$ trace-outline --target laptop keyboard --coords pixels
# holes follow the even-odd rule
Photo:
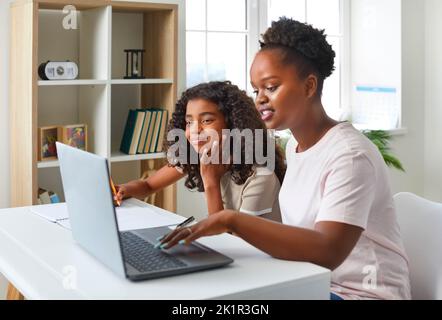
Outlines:
[[[120,236],[123,248],[124,256],[127,263],[128,263],[140,272],[158,271],[163,270],[180,268],[186,266],[186,264],[174,257],[156,248],[150,243],[131,232],[121,232]]]

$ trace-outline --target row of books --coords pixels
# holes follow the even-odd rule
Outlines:
[[[155,153],[162,152],[163,148],[162,147],[165,133],[168,121],[168,111],[158,108],[149,108],[147,109],[133,109],[129,111],[123,136],[120,147],[120,151],[126,154],[132,155],[139,154]]]
[[[60,199],[58,195],[55,193],[51,191],[46,190],[41,188],[39,188],[38,194],[38,198],[37,200],[39,205],[45,204],[60,203]]]

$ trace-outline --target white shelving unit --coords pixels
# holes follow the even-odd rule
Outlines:
[[[31,127],[32,137],[27,136],[33,146],[32,163],[17,160],[18,155],[11,155],[12,163],[18,163],[14,167],[16,179],[12,187],[14,205],[24,205],[35,204],[38,187],[56,191],[64,200],[58,161],[36,161],[35,153],[38,149],[37,133],[38,127],[84,123],[88,125],[88,151],[107,158],[113,178],[118,184],[140,177],[145,169],[164,165],[165,153],[130,155],[122,154],[119,149],[129,109],[153,107],[160,107],[172,113],[178,90],[178,34],[183,35],[183,30],[179,30],[180,1],[173,0],[169,3],[165,0],[144,1],[72,0],[34,0],[26,3],[20,0],[15,6],[14,18],[21,17],[33,12],[29,31],[32,36],[32,44],[18,32],[12,37],[20,40],[17,52],[29,49],[32,54],[32,71],[36,70],[41,63],[48,61],[75,61],[79,67],[79,76],[77,80],[45,81],[23,71],[16,81],[32,77],[33,83],[29,92],[22,92],[33,98],[19,110],[11,105],[12,115],[18,118],[29,112],[32,116],[29,122],[17,120],[12,133]],[[145,79],[124,79],[126,68],[126,55],[123,49],[145,48]],[[66,15],[62,8],[67,4],[72,4],[78,8],[77,29],[64,29],[62,22]],[[162,207],[174,211],[176,207],[176,186],[164,192]],[[28,176],[32,176],[30,186],[20,191],[20,181],[29,182]],[[28,154],[29,150],[17,145],[17,150]],[[145,161],[156,161],[149,164]],[[11,91],[14,98],[15,91]]]

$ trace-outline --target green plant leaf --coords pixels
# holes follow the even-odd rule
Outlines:
[[[387,166],[392,167],[398,170],[405,172],[404,168],[400,160],[390,153],[390,149],[389,144],[392,137],[388,132],[381,130],[367,130],[362,132],[368,139],[374,143],[379,150]]]

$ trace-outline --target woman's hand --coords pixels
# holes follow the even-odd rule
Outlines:
[[[211,215],[207,218],[192,226],[176,229],[163,239],[161,241],[158,246],[159,246],[163,249],[169,249],[179,243],[187,245],[201,237],[216,235],[231,231],[231,227],[230,227],[232,219],[236,213],[235,211],[228,210],[224,210]]]

